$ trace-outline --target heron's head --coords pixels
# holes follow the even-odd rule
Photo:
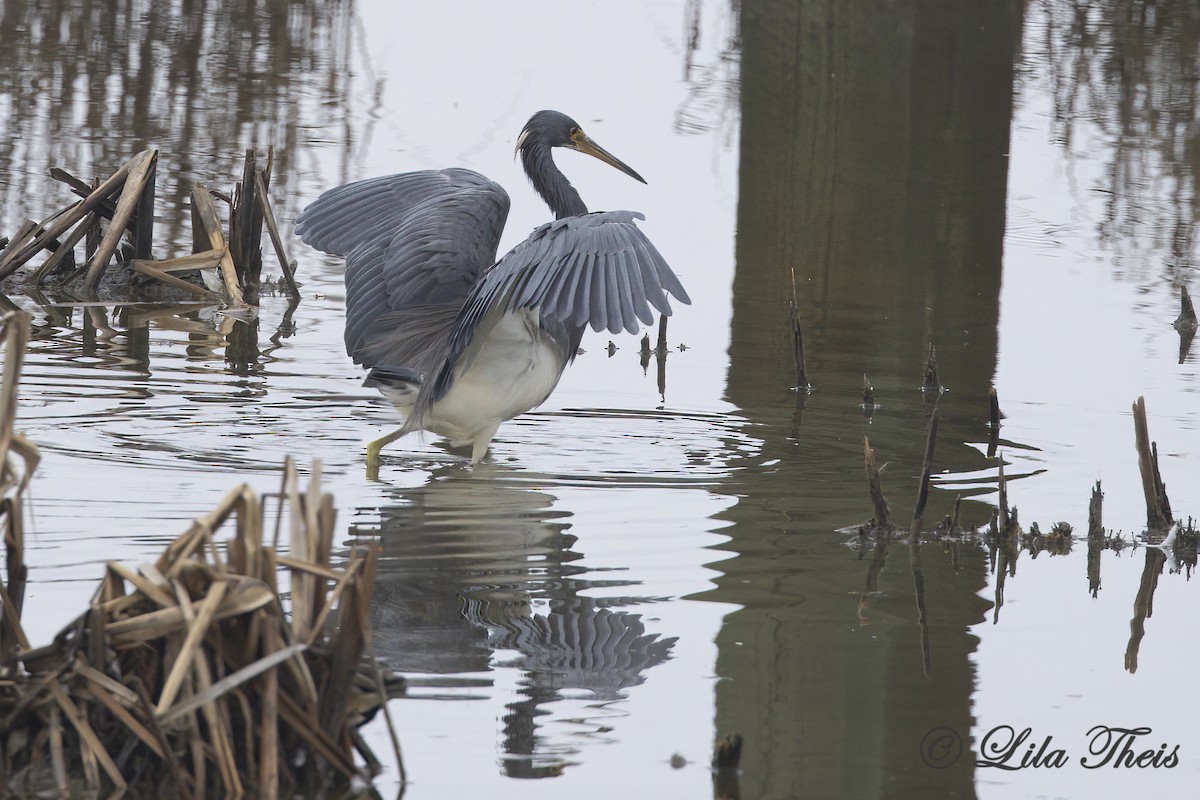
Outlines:
[[[643,183],[647,183],[638,173],[601,147],[585,134],[577,122],[559,111],[544,110],[534,114],[526,124],[517,139],[516,152],[523,153],[530,150],[560,147],[573,150],[590,155]]]

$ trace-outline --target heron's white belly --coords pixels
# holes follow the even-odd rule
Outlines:
[[[539,405],[548,397],[558,382],[562,369],[559,352],[538,328],[536,312],[526,311],[504,315],[489,332],[469,366],[459,367],[453,383],[444,397],[432,406],[425,427],[434,432],[461,441],[473,440],[481,432],[493,432],[499,424]]]

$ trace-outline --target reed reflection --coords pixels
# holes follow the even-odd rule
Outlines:
[[[1200,19],[1191,0],[1100,0],[1083,4],[1038,0],[1027,11],[1029,32],[1024,58],[1050,61],[1055,137],[1071,160],[1090,161],[1098,151],[1106,154],[1102,182],[1096,182],[1106,207],[1096,229],[1102,244],[1129,258],[1119,262],[1123,272],[1144,279],[1147,265],[1164,263],[1168,277],[1182,284],[1194,265],[1196,221],[1200,206],[1200,150],[1195,146],[1194,127],[1200,108],[1194,80],[1200,64]],[[1147,257],[1147,250],[1162,252],[1162,261]],[[1095,148],[1094,136],[1111,146]]]
[[[236,163],[247,148],[274,145],[277,155],[274,189],[284,199],[295,195],[298,165],[310,145],[302,125],[329,125],[348,116],[356,15],[353,0],[267,0],[257,3],[183,1],[169,4],[141,0],[49,0],[45,2],[7,2],[0,6],[0,230],[9,231],[24,217],[42,218],[54,188],[45,170],[61,165],[83,176],[105,172],[150,145],[161,149],[159,192],[167,207],[181,209],[195,179],[237,175]],[[169,244],[188,242],[184,214],[168,213],[161,220]],[[345,147],[350,145],[354,134],[341,124]]]
[[[589,578],[575,537],[567,532],[569,512],[557,508],[555,498],[486,464],[469,473],[459,465],[439,467],[424,486],[394,492],[395,504],[378,509],[379,523],[354,527],[359,535],[379,535],[383,547],[371,610],[377,651],[398,671],[446,675],[509,669],[521,672],[515,697],[505,703],[500,743],[502,768],[508,776],[533,778],[559,775],[589,737],[559,736],[542,724],[568,692],[574,699],[582,690],[603,703],[624,699],[627,689],[643,682],[648,670],[668,659],[676,638],[649,631],[640,613],[630,609],[655,600],[638,595],[631,580]],[[611,719],[599,709],[596,721],[585,721],[600,738]]]

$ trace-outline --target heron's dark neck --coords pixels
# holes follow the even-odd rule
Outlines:
[[[555,164],[551,155],[550,148],[538,142],[534,142],[521,149],[521,156],[524,169],[534,188],[555,214],[556,219],[572,216],[587,214],[588,210],[579,194]]]

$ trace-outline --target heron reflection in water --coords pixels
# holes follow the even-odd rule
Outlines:
[[[689,304],[688,295],[661,255],[635,224],[643,215],[629,211],[588,212],[579,194],[554,163],[550,150],[558,146],[591,155],[644,183],[640,175],[590,139],[573,119],[557,111],[541,111],[528,121],[515,144],[530,182],[556,216],[497,262],[495,256],[511,202],[503,187],[476,172],[458,168],[412,172],[355,182],[324,193],[297,217],[297,233],[312,247],[346,258],[346,346],[349,356],[370,370],[365,386],[376,386],[403,416],[401,428],[368,444],[367,470],[375,470],[382,447],[409,432],[423,429],[449,438],[454,446],[471,446],[473,463],[482,460],[500,424],[543,403],[575,355],[585,329],[634,332],[653,323],[653,311],[670,315],[669,295]]]

